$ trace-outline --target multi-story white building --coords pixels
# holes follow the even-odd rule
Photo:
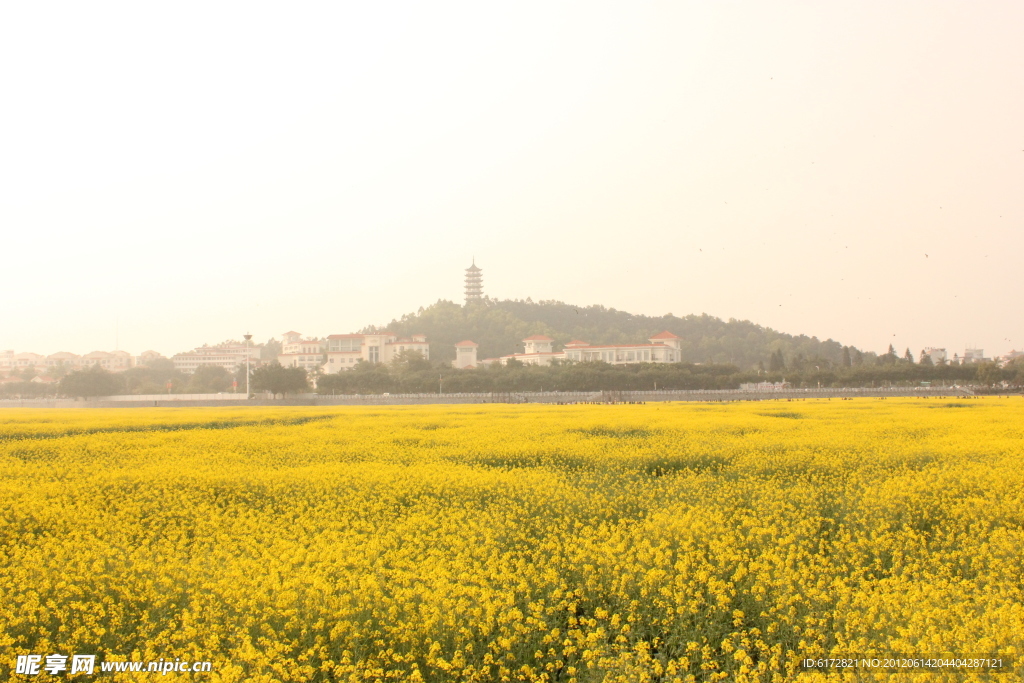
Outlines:
[[[326,349],[326,342],[316,339],[304,339],[299,332],[290,331],[283,334],[282,350],[278,357],[278,362],[285,367],[300,367],[306,370],[312,370],[324,366],[324,359],[323,355]]]
[[[45,357],[44,363],[47,370],[57,370],[61,368],[68,371],[78,370],[81,365],[81,356],[70,352],[56,352]]]
[[[133,360],[131,354],[125,351],[120,350],[116,350],[112,352],[96,351],[86,354],[79,359],[79,365],[84,368],[95,366],[99,366],[107,370],[116,372],[125,370],[133,366]]]
[[[567,343],[562,351],[556,352],[552,349],[554,340],[544,335],[534,335],[523,340],[524,352],[513,354],[496,359],[487,359],[479,364],[494,362],[505,364],[510,360],[515,360],[525,364],[546,366],[557,360],[577,362],[603,362],[614,365],[645,363],[673,363],[682,361],[681,345],[682,339],[667,330],[651,337],[646,344],[592,345],[582,340],[574,340]],[[457,358],[460,351],[457,344]]]
[[[222,367],[229,372],[234,372],[241,366],[245,364],[248,357],[252,364],[259,360],[261,345],[252,345],[246,346],[245,342],[228,341],[221,344],[210,346],[205,345],[188,352],[176,354],[171,359],[176,370],[189,374],[194,373],[197,368],[210,366]]]
[[[28,368],[37,369],[44,367],[44,363],[45,357],[39,354],[31,352],[22,352],[13,355],[11,369],[20,370]]]
[[[552,347],[554,340],[546,335],[533,335],[523,340],[524,352],[498,358],[500,363],[505,364],[512,359],[525,364],[547,366],[551,364],[553,360],[565,358],[564,352],[554,352]]]
[[[40,373],[49,373],[63,369],[68,372],[97,366],[113,372],[119,372],[145,363],[154,358],[163,357],[158,352],[146,351],[140,356],[134,357],[126,351],[116,350],[111,352],[95,351],[81,356],[74,353],[63,351],[45,356],[30,352],[15,353],[11,351],[0,352],[0,370],[19,370],[31,368]]]
[[[940,348],[926,347],[922,352],[922,361],[924,356],[929,357],[933,365],[937,365],[944,364],[947,360],[946,348]]]
[[[564,351],[566,360],[585,362],[590,361],[600,361],[615,365],[641,363],[670,363],[682,361],[681,338],[667,330],[651,337],[648,344],[618,345],[593,345],[577,340],[568,343]]]
[[[153,350],[142,351],[140,355],[133,358],[133,364],[136,366],[144,366],[157,359],[164,358],[162,354]]]
[[[374,334],[337,334],[327,336],[326,362],[321,365],[325,373],[332,374],[351,369],[360,361],[372,363],[389,363],[404,352],[416,352],[429,360],[429,345],[424,335],[413,335],[407,338],[402,338],[390,333],[376,333]]]
[[[1000,358],[1001,363],[1005,364],[1013,361],[1019,358],[1024,357],[1024,351],[1012,350]]]
[[[980,363],[991,360],[984,357],[983,349],[978,349],[966,348],[962,361],[963,364]]]

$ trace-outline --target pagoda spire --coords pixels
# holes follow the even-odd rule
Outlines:
[[[475,255],[471,266],[466,269],[465,282],[465,301],[467,305],[472,302],[481,300],[483,295],[482,288],[482,270],[475,265]]]

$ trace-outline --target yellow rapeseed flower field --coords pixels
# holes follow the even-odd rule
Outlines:
[[[1019,681],[1024,632],[1024,400],[1016,399],[929,399],[551,406],[531,405],[79,410],[10,410],[0,413],[0,675],[8,677],[17,654],[94,653],[109,660],[175,658],[213,661],[209,681],[530,681],[597,682],[891,680],[888,672],[817,673],[800,670],[801,658],[997,654],[1011,661]],[[901,680],[960,681],[964,673],[907,674]],[[110,680],[154,680],[152,673],[96,674]]]

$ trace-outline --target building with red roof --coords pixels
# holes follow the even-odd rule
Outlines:
[[[504,364],[513,359],[526,364],[541,365],[549,365],[556,360],[563,360],[573,362],[603,362],[614,365],[645,363],[673,363],[682,361],[681,345],[682,338],[668,331],[664,331],[649,338],[647,344],[592,345],[583,340],[572,340],[565,345],[562,351],[556,352],[552,350],[553,339],[543,335],[534,335],[523,340],[525,351],[500,358],[498,361]]]
[[[477,353],[478,344],[470,340],[464,340],[455,344],[456,352],[456,358],[452,363],[453,367],[459,369],[475,368],[478,364]]]
[[[400,337],[390,332],[365,334],[339,334],[329,335],[326,340],[326,361],[320,365],[325,373],[332,374],[352,369],[361,361],[373,363],[391,362],[404,353],[411,352],[419,353],[424,359],[429,359],[429,345],[425,335],[415,334],[408,337]]]

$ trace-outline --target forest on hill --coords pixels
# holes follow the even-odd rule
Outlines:
[[[582,307],[557,301],[485,300],[465,306],[442,300],[383,326],[366,328],[364,332],[387,330],[400,335],[425,334],[430,342],[432,359],[449,361],[455,358],[454,344],[467,338],[479,344],[478,357],[483,359],[523,352],[522,340],[530,335],[544,334],[555,339],[555,350],[560,350],[565,343],[578,339],[594,344],[642,343],[653,335],[666,330],[682,338],[682,352],[684,363],[731,364],[742,370],[768,369],[773,355],[781,354],[790,367],[799,365],[838,367],[851,363],[856,365],[877,355],[846,347],[846,353],[850,359],[844,363],[844,346],[835,340],[782,333],[744,320],[724,320],[705,314],[680,317],[669,314],[659,317],[639,315],[597,305]]]

